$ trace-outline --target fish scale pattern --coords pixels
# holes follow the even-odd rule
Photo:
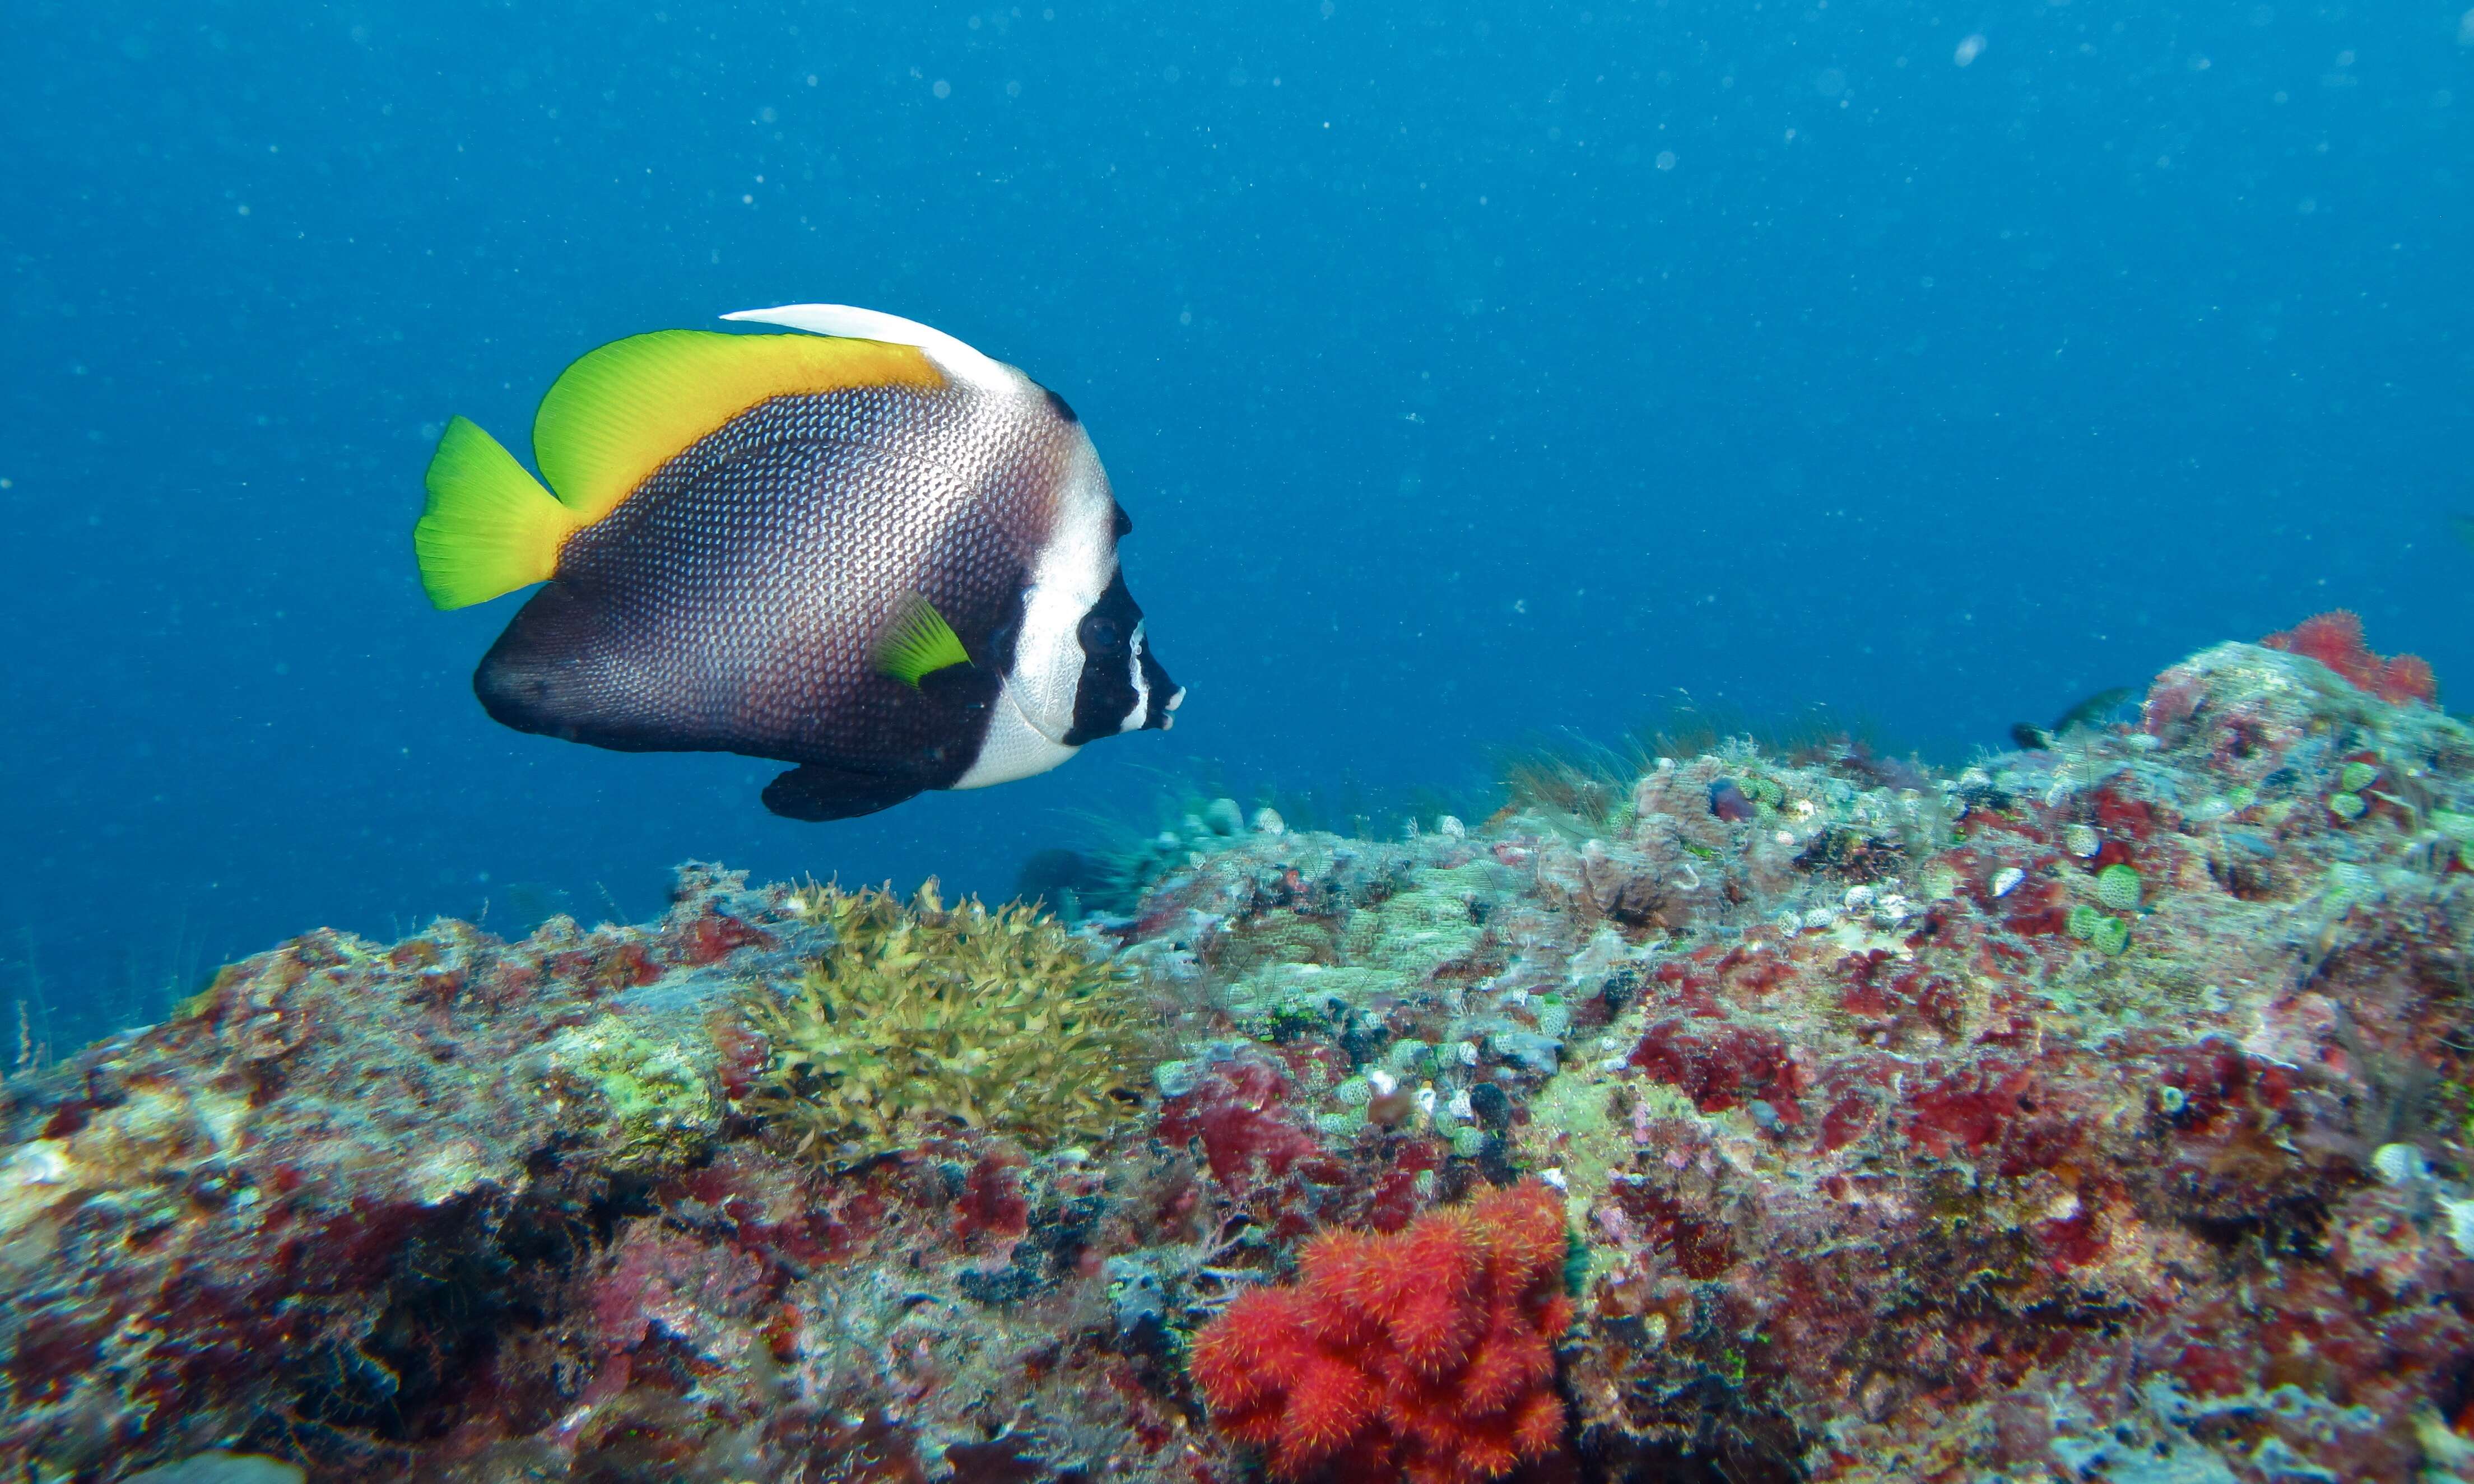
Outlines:
[[[990,675],[920,691],[876,672],[872,647],[907,593],[927,595],[975,655],[998,662],[1029,565],[1051,533],[1059,492],[1083,435],[1038,396],[997,398],[951,383],[935,391],[876,386],[772,400],[741,415],[670,460],[604,520],[577,534],[563,550],[558,578],[534,597],[483,666],[484,698],[514,707],[529,729],[628,749],[718,750],[875,770],[890,766],[934,787],[966,768],[997,685]]]

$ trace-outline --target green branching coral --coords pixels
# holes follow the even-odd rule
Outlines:
[[[772,1058],[745,1100],[796,1138],[799,1152],[840,1161],[911,1147],[936,1133],[968,1127],[1015,1136],[1039,1147],[1100,1133],[1134,1106],[1149,1070],[1143,1014],[1112,966],[1090,956],[1055,918],[1018,901],[991,912],[976,898],[946,908],[932,879],[908,905],[883,890],[816,889],[802,905],[806,913],[833,926],[837,943],[782,994],[764,994],[747,1001],[746,1013],[771,1045]]]

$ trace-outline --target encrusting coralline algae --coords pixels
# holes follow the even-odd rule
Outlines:
[[[513,943],[449,921],[392,946],[322,931],[233,966],[174,1018],[0,1087],[0,1478],[215,1477],[462,1480],[1244,1479],[1287,1467],[1333,1477],[1936,1480],[2474,1480],[2474,1179],[2465,1128],[2474,935],[2474,733],[2428,704],[2428,671],[2361,650],[2359,630],[2317,620],[2268,646],[2222,645],[2159,675],[2135,727],[2087,729],[1947,775],[1851,756],[1785,759],[1741,743],[1653,763],[1594,818],[1528,806],[1385,841],[1294,830],[1224,808],[1156,860],[1133,915],[1086,921],[1077,954],[1037,918],[871,898],[873,1004],[912,1005],[894,976],[967,961],[1007,1013],[970,1017],[946,989],[900,1044],[946,1091],[862,1099],[831,1079],[868,1022],[837,1023],[832,1056],[768,1042],[838,944],[814,890],[691,866],[661,923],[586,931],[562,918]],[[1018,955],[936,944],[1011,924],[1077,1008],[1104,988],[1126,1024],[1026,1058],[1045,992],[1005,980]],[[1079,1057],[1105,1086],[1051,1126],[950,1116],[1002,1106],[971,1078]],[[1564,1215],[1560,1288],[1535,1231],[1498,1280],[1485,1210]],[[1242,1360],[1293,1313],[1274,1393]],[[1243,1294],[1269,1289],[1249,1336],[1212,1327]],[[1434,1439],[1505,1439],[1451,1464]],[[1188,1369],[1199,1337],[1221,1368],[1210,1391]]]

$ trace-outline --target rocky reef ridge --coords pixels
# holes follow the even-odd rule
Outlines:
[[[0,1085],[0,1478],[517,1480],[1236,1480],[1408,1456],[1489,1391],[1519,1396],[1519,1439],[1482,1476],[1654,1480],[2474,1480],[2474,1173],[2465,1120],[2474,1044],[2474,732],[2426,702],[2429,674],[2358,651],[2360,630],[2275,646],[2221,645],[2157,676],[2139,718],[1939,772],[1835,747],[1783,757],[1736,741],[1382,841],[1298,831],[1226,807],[1152,861],[1134,911],[1062,932],[1029,915],[866,899],[868,1006],[920,1004],[900,975],[939,972],[934,1023],[897,1028],[911,1075],[889,1086],[861,1015],[835,1018],[857,897],[691,865],[660,923],[586,929],[563,917],[514,942],[447,920],[391,946],[320,931],[231,966],[179,1014]],[[1474,1357],[1482,1328],[1383,1265],[1508,1200],[1564,1218],[1563,1263],[1526,1237],[1522,1315],[1553,1317],[1553,1376],[1529,1340],[1515,1391]],[[1036,1057],[1044,993],[1009,962],[1124,1006],[1130,1024],[1051,1136],[981,1116],[980,1068],[1074,1081],[1076,1034]],[[1224,1316],[1292,1314],[1277,1435]],[[1414,1419],[1361,1388],[1420,1358]],[[973,1018],[951,975],[980,975],[1006,1014]],[[796,1001],[807,1049],[774,1045]]]

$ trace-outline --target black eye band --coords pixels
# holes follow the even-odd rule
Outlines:
[[[1126,586],[1121,571],[1077,627],[1085,661],[1077,687],[1073,725],[1063,740],[1069,745],[1080,745],[1102,737],[1118,735],[1141,699],[1133,683],[1134,668],[1129,640],[1142,616]]]

